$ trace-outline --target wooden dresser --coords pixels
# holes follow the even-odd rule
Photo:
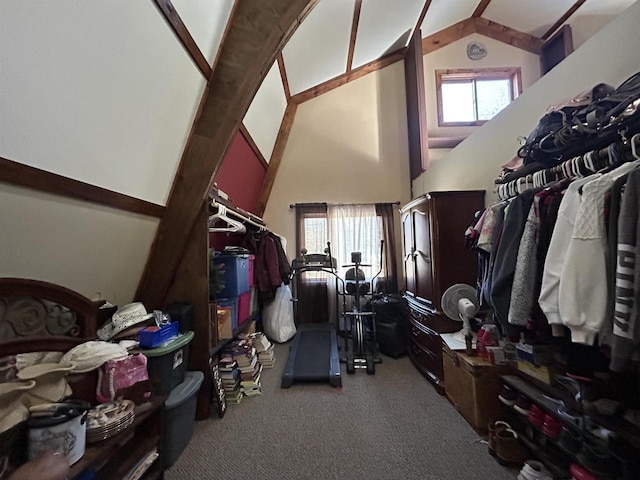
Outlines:
[[[477,258],[474,252],[465,248],[464,232],[472,222],[475,213],[484,207],[484,190],[476,191],[454,191],[432,192],[414,199],[401,209],[403,260],[410,329],[408,349],[409,355],[416,368],[431,381],[440,393],[444,393],[445,383],[440,333],[450,333],[460,330],[462,323],[448,319],[440,309],[441,296],[447,288],[457,283],[475,285],[477,272]]]

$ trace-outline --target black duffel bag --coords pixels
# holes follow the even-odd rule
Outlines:
[[[406,301],[402,296],[393,294],[389,295],[375,295],[371,301],[371,307],[375,313],[376,334],[380,352],[385,355],[394,358],[398,358],[406,353],[408,330],[408,320],[406,316]]]

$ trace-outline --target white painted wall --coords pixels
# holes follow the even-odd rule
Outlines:
[[[410,198],[404,76],[403,62],[399,62],[302,104],[298,108],[281,164],[263,217],[270,229],[288,238],[287,252],[290,259],[295,256],[295,216],[290,203],[318,202],[340,203],[407,202]]]
[[[258,90],[243,120],[244,124],[255,143],[267,162],[269,163],[283,116],[287,105],[287,101],[282,80],[277,62],[274,62]]]
[[[151,1],[114,2],[65,0],[30,2],[18,0],[2,0],[0,22],[0,156],[121,193],[164,205],[204,87],[206,82]]]
[[[518,149],[517,137],[529,134],[549,105],[560,99],[569,97],[600,82],[608,83],[617,86],[639,69],[637,50],[640,45],[640,30],[636,27],[640,19],[640,2],[636,2],[607,26],[586,42],[560,64],[528,89],[508,107],[479,129],[414,182],[414,194],[437,190],[464,189],[488,189],[487,201],[491,201],[494,181],[500,171],[500,166],[513,157]]]
[[[172,0],[173,5],[200,50],[208,61],[209,65],[213,64],[228,20],[235,0]]]
[[[141,276],[159,220],[143,216],[25,189],[0,183],[0,273],[0,277],[19,277],[48,281],[69,288],[90,298],[102,298],[121,305],[131,302]]]
[[[63,0],[31,2],[1,0],[0,12],[0,156],[105,188],[164,205],[204,87],[204,79],[151,1],[117,2]],[[0,183],[0,277],[15,276],[51,281],[91,297],[97,293],[112,302],[123,304],[133,300],[158,224],[157,219],[54,196]]]
[[[464,137],[469,135],[480,127],[438,127],[435,71],[443,69],[471,69],[507,67],[521,67],[523,92],[540,78],[539,56],[526,51],[478,34],[472,34],[442,48],[423,56],[427,121],[427,126],[429,137]],[[479,60],[472,60],[467,57],[466,50],[468,44],[473,41],[477,41],[484,44],[488,52],[486,56]]]

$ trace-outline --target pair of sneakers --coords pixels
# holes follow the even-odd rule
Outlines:
[[[516,480],[553,480],[553,479],[549,472],[545,468],[541,462],[534,460],[528,460],[524,465],[519,474]]]
[[[515,409],[519,413],[524,416],[528,416],[531,406],[531,402],[528,398],[521,394],[518,394],[517,392],[506,385],[503,385],[501,390],[498,396],[499,400],[504,404]]]

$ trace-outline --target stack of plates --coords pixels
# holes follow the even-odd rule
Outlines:
[[[129,400],[119,400],[112,402],[103,404],[91,409],[88,413],[87,430],[87,442],[90,443],[101,441],[111,437],[121,432],[130,426],[134,420],[134,411],[135,403]]]

